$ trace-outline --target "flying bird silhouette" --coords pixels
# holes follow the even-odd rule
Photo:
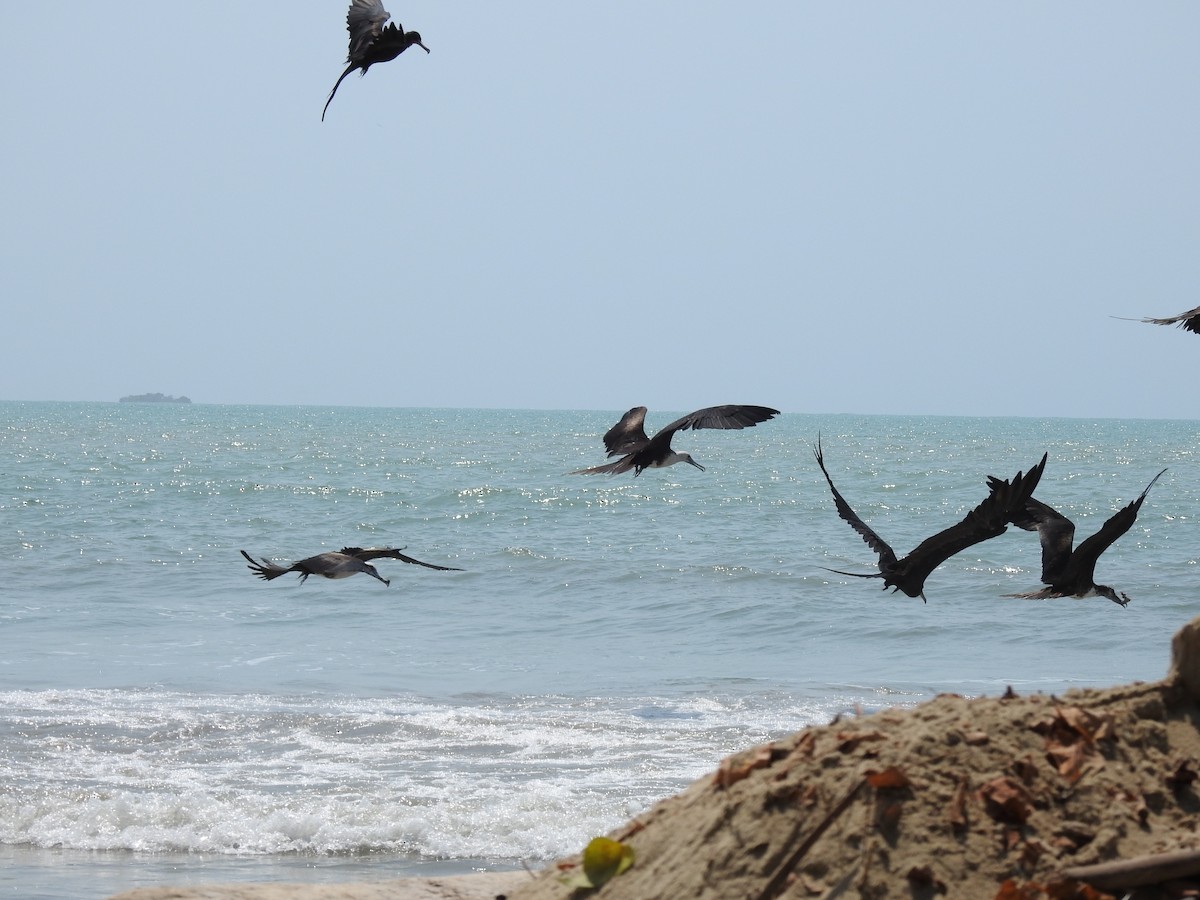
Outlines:
[[[1047,586],[1041,589],[1007,596],[1025,599],[1046,599],[1064,597],[1104,596],[1123,607],[1132,599],[1109,586],[1095,583],[1094,572],[1098,559],[1114,542],[1131,528],[1150,489],[1166,469],[1153,478],[1142,493],[1133,501],[1108,519],[1097,532],[1072,549],[1075,527],[1073,523],[1051,507],[1032,497],[1008,519],[1012,524],[1029,531],[1037,531],[1042,549],[1042,582]]]
[[[346,578],[359,573],[371,575],[387,585],[391,581],[382,577],[369,561],[382,558],[390,558],[440,571],[463,571],[459,569],[423,562],[406,555],[394,548],[371,548],[345,547],[337,552],[327,552],[303,559],[287,567],[281,566],[263,558],[261,563],[257,562],[243,550],[238,552],[251,564],[247,567],[261,578],[268,581],[291,572],[298,572],[302,583],[312,574],[332,579]]]
[[[829,485],[840,517],[849,524],[878,555],[879,573],[865,574],[831,570],[839,574],[868,578],[882,578],[884,589],[891,587],[910,596],[926,600],[923,590],[925,579],[944,561],[966,548],[1004,533],[1009,520],[1029,499],[1041,476],[1047,460],[1047,455],[1024,476],[1020,471],[1011,481],[989,478],[990,492],[987,498],[969,512],[962,521],[924,540],[904,558],[898,560],[893,549],[856,515],[835,487],[824,463],[820,438],[813,449],[818,463]]]
[[[636,478],[644,468],[662,468],[681,462],[685,462],[703,471],[705,467],[697,463],[687,452],[676,452],[671,447],[672,436],[678,431],[690,429],[743,429],[773,418],[779,411],[768,407],[749,405],[721,405],[698,410],[674,421],[649,438],[644,429],[644,419],[648,409],[643,406],[632,408],[603,437],[608,457],[621,456],[620,460],[608,464],[573,471],[567,474],[618,474],[633,470]]]
[[[351,0],[347,15],[347,27],[349,38],[348,66],[338,79],[330,93],[321,116],[323,122],[328,107],[342,82],[354,69],[361,69],[360,78],[374,64],[393,60],[411,46],[419,46],[429,54],[429,48],[424,45],[420,34],[415,31],[405,32],[398,22],[384,26],[391,15],[383,8],[381,0]]]
[[[263,580],[268,581],[292,572],[299,572],[301,584],[311,575],[334,579],[347,578],[359,573],[368,574],[389,586],[390,581],[382,577],[374,567],[365,561],[345,552],[328,552],[315,555],[298,561],[287,567],[278,565],[263,558],[260,564],[242,549],[241,554],[249,563],[248,568]]]

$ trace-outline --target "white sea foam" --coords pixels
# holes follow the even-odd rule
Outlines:
[[[728,752],[828,715],[818,704],[806,710],[736,709],[706,698],[685,703],[652,698],[631,710],[626,701],[552,697],[445,704],[409,699],[328,698],[318,701],[260,696],[199,696],[150,691],[83,690],[2,693],[4,742],[23,741],[22,752],[4,762],[5,793],[0,796],[0,843],[83,850],[181,851],[237,854],[407,852],[428,856],[540,859],[563,854],[686,784]]]

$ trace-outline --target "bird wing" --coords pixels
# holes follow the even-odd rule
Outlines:
[[[958,523],[926,539],[896,565],[903,571],[901,589],[913,596],[908,589],[923,590],[923,582],[933,570],[950,557],[973,545],[1004,533],[1015,512],[1026,504],[1039,481],[1048,457],[1044,455],[1041,461],[1024,474],[1019,471],[1011,481],[989,477],[990,494]]]
[[[1080,543],[1071,558],[1071,566],[1074,573],[1083,573],[1089,580],[1094,582],[1093,574],[1097,560],[1108,547],[1131,528],[1150,489],[1166,470],[1165,468],[1155,476],[1136,499],[1109,518],[1096,533]]]
[[[1178,324],[1181,328],[1194,333],[1200,333],[1200,306],[1175,316],[1163,318],[1142,318],[1142,322],[1151,324],[1164,325]]]
[[[348,62],[361,62],[367,51],[379,36],[390,15],[383,7],[381,0],[351,0],[347,15],[347,29],[349,33],[349,43]]]
[[[716,406],[697,410],[667,425],[659,433],[690,429],[742,429],[770,419],[779,414],[778,410],[762,406],[729,404]]]
[[[1042,550],[1042,582],[1051,585],[1061,581],[1071,561],[1075,527],[1071,521],[1049,506],[1031,497],[1012,520],[1013,524],[1024,529],[1037,532]]]
[[[249,562],[248,568],[263,580],[268,581],[294,570],[279,566],[263,558],[261,562],[257,562],[248,554],[244,550],[240,550],[241,555]]]
[[[463,571],[460,569],[427,563],[408,556],[393,548],[369,548],[347,547],[341,549],[341,553],[351,556],[363,561],[385,558],[396,559],[406,563],[418,565],[440,571]]]
[[[372,548],[350,547],[343,547],[339,552],[346,555],[355,557],[364,561],[368,561],[386,556],[393,551],[389,548]]]
[[[635,465],[643,465],[665,454],[669,449],[674,434],[680,430],[709,428],[714,429],[742,429],[767,420],[778,414],[778,410],[760,406],[744,405],[721,405],[698,410],[678,419],[661,429],[641,447],[631,448],[638,458],[633,461]]]
[[[816,459],[828,483],[834,498],[836,507],[840,517],[850,525],[879,557],[879,566],[881,571],[896,564],[896,557],[892,548],[855,514],[834,485],[824,464],[820,437],[814,449]]]
[[[603,440],[606,447],[608,456],[623,455],[643,446],[649,441],[644,429],[644,420],[648,407],[640,406],[631,409],[613,426],[605,433]]]

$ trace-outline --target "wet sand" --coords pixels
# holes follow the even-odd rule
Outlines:
[[[151,887],[135,889],[115,895],[111,900],[491,900],[509,894],[521,884],[531,881],[529,873],[512,871],[441,877],[414,877],[375,882],[306,885],[290,883],[258,884],[234,884],[180,887]]]

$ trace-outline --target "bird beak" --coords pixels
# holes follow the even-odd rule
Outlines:
[[[689,457],[686,461],[703,472],[706,468]]]
[[[424,45],[423,43],[418,41],[417,45],[424,49],[427,54],[431,52],[430,51],[429,48]]]

